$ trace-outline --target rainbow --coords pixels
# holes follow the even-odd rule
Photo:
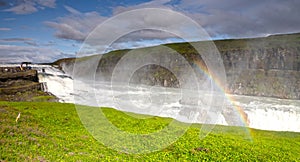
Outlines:
[[[243,127],[245,128],[245,132],[247,137],[250,141],[253,141],[252,134],[251,130],[249,126],[250,122],[247,115],[244,111],[240,106],[236,104],[236,100],[235,99],[228,91],[225,85],[221,82],[219,78],[210,73],[205,64],[202,60],[198,59],[193,59],[193,64],[197,65],[196,67],[200,68],[197,70],[201,70],[216,86],[224,96],[229,103],[232,104],[235,110],[239,115],[239,118],[242,123],[243,123]]]

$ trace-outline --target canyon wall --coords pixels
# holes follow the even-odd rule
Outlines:
[[[294,99],[300,99],[300,34],[290,34],[288,35],[278,35],[261,38],[247,39],[219,40],[214,42],[221,56],[225,70],[227,83],[225,88],[228,93],[246,95],[263,96],[283,98]],[[64,59],[56,61],[55,64],[60,65],[64,71],[71,74],[73,71],[73,66],[76,60],[77,69],[75,70],[78,76],[87,77],[91,72],[95,73],[95,79],[110,80],[114,69],[122,57],[132,50],[119,50],[104,54],[101,58],[97,55],[84,58],[72,59]],[[181,67],[176,58],[158,57],[158,62],[165,65],[169,65],[174,69],[170,69],[153,64],[146,65],[136,70],[131,78],[131,83],[138,83],[150,85],[157,85],[169,87],[180,87],[180,83],[174,74],[180,69],[183,73],[185,69]],[[199,53],[188,43],[176,43],[163,45],[181,54],[194,70],[197,76],[200,81],[204,78],[207,72],[207,66]],[[148,52],[161,53],[166,52],[157,50],[155,52],[156,47],[147,47],[149,48],[137,49],[141,54],[137,55],[138,58],[143,59],[143,54]],[[97,66],[91,66],[95,69],[89,69],[91,62]],[[208,42],[198,42],[204,44]],[[96,77],[101,75],[101,79]]]

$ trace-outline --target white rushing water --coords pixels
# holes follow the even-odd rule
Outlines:
[[[207,120],[203,121],[199,116],[201,116],[199,112],[189,111],[180,111],[183,106],[180,102],[180,92],[178,89],[140,86],[131,86],[127,87],[121,86],[117,86],[111,87],[110,83],[102,82],[83,82],[77,81],[74,83],[72,78],[63,72],[51,66],[43,66],[39,65],[34,67],[39,70],[39,76],[40,82],[46,82],[49,91],[60,99],[60,102],[64,102],[80,104],[92,106],[101,106],[112,107],[117,109],[139,113],[175,118],[181,121],[188,122],[207,123]],[[266,130],[289,131],[300,132],[300,100],[286,100],[273,98],[263,97],[242,96],[238,95],[232,95],[229,97],[234,98],[234,104],[242,108],[248,119],[249,127]],[[218,118],[215,124],[245,126],[244,121],[240,119],[241,113],[236,110],[232,102],[228,100],[225,104],[224,109],[221,113],[217,115]],[[193,110],[193,105],[184,106],[188,109],[186,110]],[[124,108],[127,104],[130,109]],[[76,86],[76,91],[74,91],[74,86]],[[198,118],[193,118],[198,115]],[[43,68],[45,72],[42,71]]]

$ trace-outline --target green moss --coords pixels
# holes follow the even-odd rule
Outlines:
[[[31,100],[31,101],[36,102],[44,102],[53,100],[57,99],[53,96],[35,96],[37,97],[33,97]]]
[[[14,94],[1,94],[0,97],[0,101],[55,101],[56,99],[56,97],[48,94],[48,93],[42,91],[34,90],[29,90],[31,91],[18,92]]]

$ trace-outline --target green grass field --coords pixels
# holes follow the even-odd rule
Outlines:
[[[245,128],[235,127],[216,126],[206,138],[200,140],[199,135],[201,125],[197,124],[191,126],[183,136],[169,146],[161,150],[146,154],[132,154],[116,151],[105,146],[90,135],[81,122],[77,114],[75,106],[71,104],[40,102],[0,102],[0,161],[300,161],[300,133],[264,131],[251,129],[251,140],[245,131]],[[102,110],[109,121],[121,130],[139,134],[145,134],[161,130],[173,120],[169,118],[152,117],[145,119],[138,119],[119,111],[108,108],[103,108]],[[21,113],[20,119],[16,122],[16,117]],[[134,117],[142,117],[142,115],[135,114]]]

